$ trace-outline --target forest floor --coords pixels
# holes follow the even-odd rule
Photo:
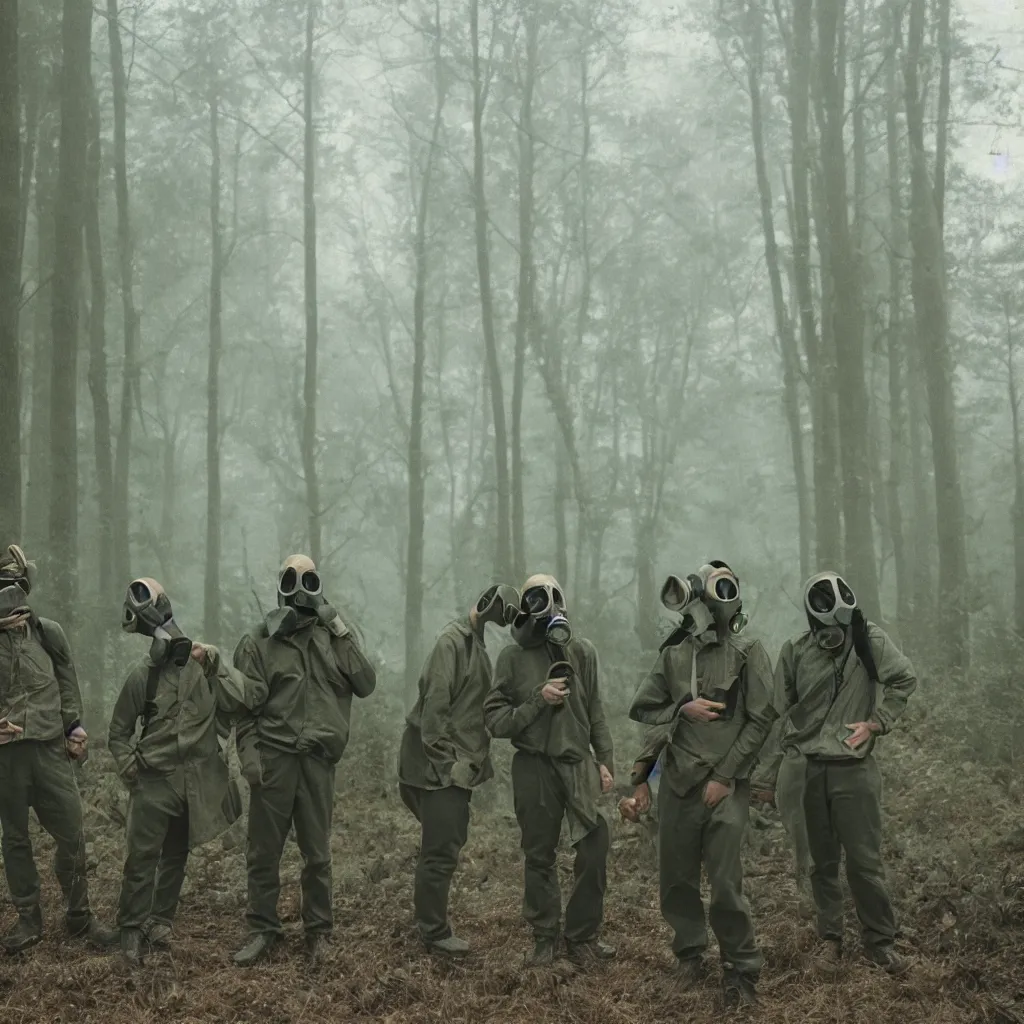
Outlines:
[[[711,1021],[723,1017],[716,977],[695,993],[679,994],[670,983],[667,932],[658,913],[655,850],[647,830],[615,820],[606,914],[606,938],[620,949],[615,963],[581,972],[562,959],[551,970],[525,971],[520,964],[531,943],[520,918],[521,862],[510,798],[499,785],[481,795],[452,899],[453,919],[475,953],[457,964],[434,960],[422,953],[411,928],[411,884],[418,831],[391,784],[394,753],[358,736],[339,770],[334,839],[335,934],[328,960],[312,975],[303,968],[299,927],[298,853],[289,841],[283,866],[282,908],[288,940],[268,965],[248,971],[233,968],[230,957],[244,940],[244,870],[241,822],[220,841],[193,853],[171,953],[149,957],[141,970],[129,972],[116,955],[98,955],[61,940],[61,907],[48,862],[48,840],[40,836],[36,850],[45,881],[47,934],[44,943],[20,957],[0,959],[0,1023],[229,1022],[296,1024],[336,1021],[611,1024]],[[760,986],[761,1006],[741,1016],[757,1022],[896,1022],[906,1024],[1022,1024],[1024,1018],[1024,780],[963,760],[963,752],[944,748],[935,727],[921,721],[887,740],[880,757],[886,780],[887,860],[904,932],[899,948],[911,960],[908,974],[896,980],[852,958],[833,974],[813,965],[813,929],[799,916],[785,834],[774,818],[759,816],[747,849],[748,889],[766,962]],[[124,797],[103,773],[104,751],[85,768],[94,906],[109,921],[113,919],[120,875]],[[572,865],[562,858],[563,885],[567,889]],[[851,912],[849,946],[857,949]],[[508,769],[502,750],[499,777]]]

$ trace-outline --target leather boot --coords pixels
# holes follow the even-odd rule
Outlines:
[[[236,966],[243,967],[250,967],[268,958],[271,952],[278,942],[278,936],[274,933],[258,933],[251,936],[243,947],[235,954],[233,961]]]
[[[2,939],[2,944],[6,952],[10,954],[18,953],[28,949],[40,942],[42,938],[42,915],[39,906],[28,908],[18,908],[18,920],[14,926]]]
[[[107,927],[91,913],[86,918],[76,917],[67,917],[67,928],[71,939],[83,939],[95,948],[106,949],[117,946],[120,942],[120,930]]]

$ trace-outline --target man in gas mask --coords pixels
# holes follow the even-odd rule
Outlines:
[[[515,810],[520,827],[525,861],[524,915],[534,931],[535,950],[526,962],[532,967],[553,963],[560,931],[561,905],[555,857],[563,820],[567,818],[570,840],[575,849],[575,885],[565,910],[564,935],[570,957],[580,963],[613,958],[616,950],[598,940],[602,922],[609,834],[608,823],[598,809],[600,795],[613,789],[613,745],[600,697],[598,655],[590,641],[572,635],[562,589],[551,575],[534,575],[526,581],[512,631],[516,643],[502,650],[496,663],[494,685],[483,706],[486,723],[492,737],[510,739],[517,749],[511,765]]]
[[[825,943],[826,958],[836,963],[842,956],[843,896],[839,873],[841,856],[845,850],[847,878],[858,915],[865,954],[871,962],[895,974],[904,967],[893,947],[897,930],[894,910],[886,889],[881,851],[881,776],[873,755],[876,738],[888,732],[903,712],[917,682],[912,666],[882,629],[866,621],[848,584],[834,572],[822,572],[808,579],[803,595],[809,630],[784,644],[776,667],[775,700],[787,723],[780,740],[785,759],[807,759],[803,803],[812,864],[811,879],[819,936]]]
[[[644,751],[633,767],[634,805],[640,813],[651,803],[646,778],[659,756],[663,762],[658,811],[661,913],[674,932],[672,947],[677,959],[677,978],[683,989],[692,987],[703,977],[707,930],[700,888],[702,865],[711,883],[710,923],[720,946],[726,1006],[749,1005],[756,1000],[756,982],[762,963],[743,886],[741,850],[749,814],[749,772],[774,720],[771,663],[760,641],[741,634],[744,623],[738,578],[724,562],[715,560],[684,580],[670,576],[662,590],[662,601],[671,611],[683,613],[685,619],[663,645],[656,665],[638,689],[628,713],[631,719],[649,727]]]
[[[369,697],[376,685],[375,671],[336,609],[325,600],[320,576],[311,558],[294,554],[283,563],[278,576],[278,607],[239,641],[233,663],[248,679],[266,688],[266,700],[239,723],[237,734],[242,771],[251,788],[247,850],[249,939],[233,959],[238,966],[251,966],[268,956],[281,934],[277,908],[280,887],[279,866],[286,839],[292,824],[304,865],[301,877],[302,911],[307,960],[312,967],[319,962],[332,927],[332,870],[330,840],[335,773],[348,740],[352,697]]]
[[[401,799],[421,824],[421,840],[414,887],[414,913],[420,937],[430,951],[455,957],[468,953],[469,944],[454,934],[448,919],[448,894],[460,853],[467,840],[472,790],[492,778],[493,770],[489,753],[490,738],[484,722],[483,705],[491,684],[491,663],[484,644],[486,623],[509,626],[519,609],[519,593],[512,587],[497,584],[484,592],[466,616],[450,623],[442,630],[421,672],[417,700],[407,719],[400,749],[398,769]]]
[[[223,658],[216,647],[192,642],[177,626],[167,594],[156,580],[143,578],[131,582],[124,601],[123,630],[152,638],[147,658],[130,672],[115,705],[108,732],[108,747],[122,779],[130,788],[125,858],[118,917],[123,957],[133,967],[142,962],[144,936],[151,946],[164,945],[170,936],[190,849],[216,838],[241,815],[241,802],[217,736],[229,734],[233,716],[260,703],[267,693],[263,682],[247,680]]]
[[[0,555],[0,823],[3,860],[9,889],[19,920],[1,942],[8,953],[17,953],[38,943],[42,937],[40,887],[29,831],[29,809],[34,809],[41,826],[50,834],[56,845],[54,868],[66,902],[66,926],[72,937],[83,937],[102,947],[116,942],[116,933],[102,926],[91,912],[88,895],[82,804],[72,764],[86,757],[87,735],[81,723],[82,702],[75,668],[65,634],[58,623],[35,615],[28,600],[36,567],[15,544]]]

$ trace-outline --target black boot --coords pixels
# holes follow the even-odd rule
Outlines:
[[[535,942],[535,947],[533,953],[526,958],[525,966],[529,968],[535,968],[549,966],[554,963],[556,945],[555,940],[546,938],[538,938]]]
[[[723,980],[723,997],[726,1008],[751,1007],[757,1004],[756,987],[756,978],[752,975],[740,972],[733,969],[724,971]]]
[[[86,917],[79,916],[66,918],[69,936],[73,939],[83,939],[91,945],[100,949],[107,949],[117,946],[120,941],[120,930],[108,928],[90,912]]]
[[[18,953],[28,949],[40,942],[42,938],[42,915],[39,906],[28,908],[18,908],[18,920],[14,927],[3,937],[2,944],[6,952],[10,954]]]
[[[278,942],[278,936],[274,933],[256,933],[250,937],[246,944],[235,954],[233,961],[236,966],[243,967],[250,967],[268,958],[271,952]]]
[[[134,968],[140,967],[143,961],[142,946],[142,933],[140,929],[132,928],[121,929],[120,940],[123,959],[128,966]]]
[[[616,957],[616,948],[598,940],[592,940],[587,942],[567,942],[567,954],[570,960],[579,966],[585,966],[611,960]]]

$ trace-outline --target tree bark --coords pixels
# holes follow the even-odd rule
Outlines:
[[[410,690],[415,684],[420,668],[422,649],[423,576],[425,519],[425,465],[423,447],[424,403],[424,379],[426,356],[426,294],[428,263],[427,238],[431,186],[446,94],[441,48],[441,23],[440,0],[435,0],[434,49],[435,84],[435,107],[430,141],[422,174],[416,210],[416,230],[414,243],[415,285],[413,305],[413,359],[409,427],[408,464],[408,524],[405,608],[405,683]]]
[[[748,85],[751,107],[751,126],[765,256],[771,288],[776,334],[780,349],[783,374],[783,402],[789,433],[798,511],[798,537],[801,578],[806,579],[810,574],[810,508],[804,452],[799,390],[799,358],[790,317],[785,303],[774,224],[772,196],[765,155],[761,85],[763,58],[763,29],[761,8],[755,0],[749,0],[747,13],[749,39],[751,50],[748,56]]]
[[[523,468],[522,414],[525,385],[525,362],[529,333],[533,330],[535,278],[533,259],[534,177],[534,149],[532,108],[537,62],[539,19],[535,3],[531,3],[527,14],[526,29],[526,66],[522,84],[518,132],[518,184],[519,268],[515,333],[515,354],[512,405],[512,533],[514,573],[517,580],[524,579],[527,571]]]
[[[114,174],[117,217],[118,257],[124,340],[124,361],[122,373],[119,420],[114,470],[114,500],[112,517],[114,576],[119,585],[127,585],[131,575],[129,482],[132,439],[132,399],[139,394],[138,337],[138,318],[134,302],[134,257],[129,205],[126,146],[127,122],[127,81],[118,18],[118,0],[107,0],[107,17],[111,64],[114,118]]]
[[[88,383],[93,409],[94,447],[97,486],[98,524],[98,542],[97,607],[102,610],[116,592],[112,575],[112,541],[113,467],[105,332],[106,296],[100,223],[100,169],[101,163],[100,112],[93,92],[90,124],[91,130],[89,150],[87,208],[85,231],[90,277],[89,336],[90,341],[89,354]]]
[[[21,541],[22,490],[21,473],[21,433],[20,426],[21,392],[19,321],[21,294],[21,161],[20,134],[18,0],[5,0],[0,5],[0,378],[4,383],[4,400],[0,405],[0,538]]]
[[[1014,625],[1017,636],[1024,639],[1024,447],[1020,419],[1020,397],[1015,368],[1016,347],[1010,312],[1010,296],[1003,295],[1003,308],[1005,332],[1008,394],[1011,418],[1014,479],[1014,500],[1011,515],[1014,555]]]
[[[56,191],[56,126],[49,123],[40,135],[35,194],[36,228],[36,291],[33,301],[31,395],[30,423],[27,440],[29,457],[23,532],[26,548],[31,551],[43,548],[47,542],[51,476],[50,412],[52,353],[51,299],[54,258],[54,210]]]
[[[314,60],[314,33],[316,17],[316,0],[308,0],[306,8],[303,77],[304,152],[303,169],[304,221],[304,279],[306,338],[303,398],[304,410],[301,447],[308,514],[309,556],[319,566],[322,547],[321,503],[317,461],[316,423],[317,419],[318,306],[317,295],[317,246],[315,193],[316,133],[313,117],[315,77]]]
[[[917,77],[924,35],[925,0],[911,0],[904,78],[911,167],[911,203],[910,236],[913,251],[911,292],[914,300],[917,342],[923,357],[927,389],[934,465],[939,562],[940,636],[948,663],[956,670],[966,671],[968,664],[968,617],[965,521],[956,438],[956,417],[952,378],[952,358],[949,350],[944,248],[936,193],[931,186],[925,149],[923,100]],[[937,162],[941,164],[945,158],[939,154]]]
[[[893,5],[894,26],[892,48],[887,60],[886,79],[886,127],[888,170],[888,193],[890,220],[889,275],[889,297],[887,330],[889,421],[889,462],[886,492],[896,580],[896,621],[902,633],[910,624],[911,588],[908,570],[901,498],[904,445],[904,398],[903,371],[904,367],[902,309],[903,297],[902,264],[906,257],[906,241],[901,196],[900,177],[897,74],[899,15]]]
[[[77,388],[81,267],[89,113],[92,5],[88,0],[64,0],[62,26],[61,118],[58,183],[55,217],[56,254],[52,290],[53,349],[51,406],[52,482],[49,524],[51,603],[57,620],[73,635],[76,620],[78,539]]]
[[[206,460],[207,468],[206,544],[204,566],[204,634],[212,644],[218,642],[221,626],[220,564],[221,560],[221,531],[220,390],[219,373],[223,347],[222,303],[223,295],[223,238],[221,222],[221,157],[219,137],[219,87],[216,70],[211,67],[208,106],[211,155],[209,204],[211,251],[209,297],[209,334],[207,388]]]
[[[493,417],[496,482],[496,544],[494,572],[499,579],[509,580],[513,572],[510,539],[510,487],[507,428],[499,356],[494,324],[485,177],[483,131],[483,120],[488,90],[482,78],[479,33],[479,0],[469,0],[469,8],[472,57],[474,165],[473,176],[476,252],[482,323]]]
[[[870,479],[867,445],[868,430],[863,341],[864,318],[860,261],[850,230],[847,207],[847,180],[844,138],[845,104],[844,100],[845,45],[840,38],[846,0],[817,0],[819,47],[819,85],[823,108],[821,135],[824,203],[827,215],[831,273],[834,286],[834,314],[832,327],[835,340],[838,377],[838,408],[843,507],[845,529],[844,570],[858,596],[859,603],[869,618],[879,618],[880,610],[873,532]]]

